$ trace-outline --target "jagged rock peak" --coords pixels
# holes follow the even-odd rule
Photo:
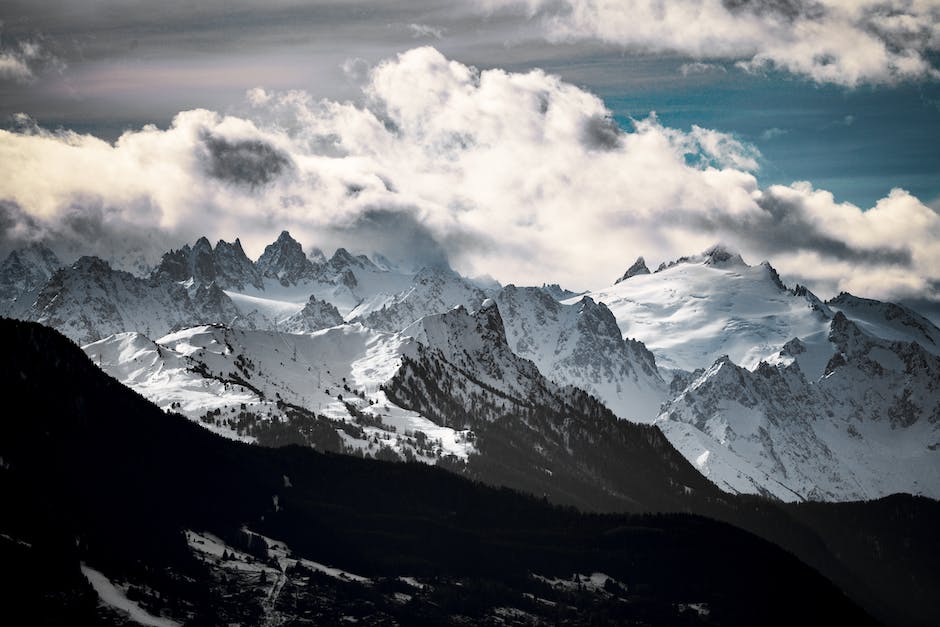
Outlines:
[[[771,265],[769,261],[765,260],[760,264],[767,272],[771,279],[777,287],[783,291],[787,289],[775,268]]]
[[[1,267],[6,267],[10,264],[33,264],[40,263],[49,268],[57,267],[61,267],[62,264],[54,252],[44,244],[40,242],[31,242],[25,246],[15,250],[11,251],[4,261]]]
[[[721,244],[715,244],[702,253],[706,265],[722,266],[739,265],[747,265],[739,253]]]
[[[793,357],[806,352],[806,346],[797,336],[785,343],[781,350],[781,354]]]
[[[615,281],[615,284],[619,283],[634,276],[647,274],[651,273],[645,262],[644,256],[639,256],[620,278]]]
[[[0,265],[0,300],[9,300],[14,299],[26,293],[40,288],[62,265],[56,254],[42,243],[34,242],[22,248],[12,251]]]
[[[722,244],[716,244],[706,249],[702,254],[682,257],[674,261],[660,264],[656,271],[659,272],[677,265],[687,263],[703,263],[707,265],[721,268],[737,266],[749,267],[742,257],[739,253]]]
[[[289,231],[283,230],[275,241],[266,246],[265,250],[257,262],[261,263],[261,261],[269,251],[273,252],[278,251],[303,254],[303,250],[301,244],[290,235]]]
[[[788,290],[792,295],[805,299],[809,304],[811,308],[819,312],[826,319],[832,318],[833,312],[830,307],[805,286],[797,283],[792,289]]]
[[[192,279],[195,285],[207,284],[215,281],[223,289],[243,289],[247,284],[258,288],[263,287],[260,274],[252,261],[248,259],[238,238],[232,244],[220,239],[214,249],[204,235],[198,239],[193,247],[186,245],[177,250],[172,250],[164,254],[162,260],[151,276],[160,279],[169,279],[176,282],[180,282]]]
[[[488,298],[483,301],[479,310],[472,315],[491,338],[495,339],[499,344],[508,346],[508,341],[506,337],[504,322],[498,306],[494,299]]]
[[[830,326],[829,340],[838,347],[843,353],[854,347],[852,340],[862,337],[865,335],[857,325],[852,321],[841,311],[837,311],[832,319]]]
[[[320,300],[311,295],[301,311],[294,314],[285,320],[281,326],[281,330],[292,333],[308,333],[343,324],[343,318],[335,306],[328,302]]]
[[[313,247],[308,254],[308,258],[315,264],[320,265],[326,263],[327,259],[325,255],[322,250],[318,247]]]
[[[357,267],[379,271],[379,269],[366,255],[352,255],[344,246],[336,249],[328,264],[337,270],[346,269],[352,267]]]
[[[276,279],[286,286],[295,284],[305,278],[312,278],[316,268],[304,253],[301,244],[292,237],[287,230],[283,230],[276,241],[268,245],[255,264],[263,276]]]
[[[231,243],[221,239],[217,242],[214,250],[217,253],[221,251],[230,251],[237,256],[247,258],[245,254],[239,237],[235,237],[237,238]]]
[[[109,272],[112,270],[110,264],[106,261],[96,256],[90,256],[86,255],[79,258],[72,266],[72,268],[78,271],[83,272],[98,273],[103,272]]]
[[[557,301],[562,301],[579,295],[586,292],[576,292],[562,287],[557,283],[548,284],[544,282],[539,289],[552,298]]]

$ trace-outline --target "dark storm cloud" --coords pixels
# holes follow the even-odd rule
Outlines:
[[[791,21],[801,18],[816,20],[822,18],[826,12],[824,7],[818,2],[802,0],[722,0],[722,4],[731,12],[749,12],[760,16],[770,15],[783,17]]]
[[[410,211],[382,208],[373,208],[364,211],[349,222],[334,227],[329,239],[330,243],[336,242],[342,245],[358,250],[376,251],[397,262],[405,261],[420,266],[449,266],[449,257],[444,247],[425,225]]]
[[[270,183],[292,167],[290,157],[280,150],[263,141],[255,139],[247,140],[230,140],[209,134],[204,137],[204,142],[207,149],[207,159],[206,168],[209,175],[220,180],[254,188]]]
[[[760,251],[767,256],[800,251],[814,253],[832,260],[872,266],[894,266],[908,268],[913,266],[912,254],[909,249],[899,246],[863,247],[853,246],[844,239],[838,238],[823,232],[818,223],[802,204],[802,199],[783,199],[767,189],[756,202],[761,211],[739,215],[727,212],[708,214],[681,212],[676,214],[675,219],[685,226],[735,238],[739,242]]]
[[[607,280],[626,248],[665,260],[702,249],[717,240],[742,248],[748,256],[769,258],[787,279],[875,296],[920,294],[927,280],[937,280],[936,246],[940,216],[899,188],[866,212],[804,182],[762,190],[751,171],[757,168],[756,153],[731,135],[693,125],[689,132],[662,125],[655,116],[634,121],[630,130],[617,134],[600,99],[551,75],[474,69],[427,46],[389,57],[370,73],[361,103],[339,102],[300,92],[252,91],[247,116],[201,109],[180,112],[166,129],[151,127],[125,134],[113,144],[73,133],[0,133],[0,156],[9,176],[0,177],[0,198],[14,199],[41,224],[91,248],[126,248],[121,234],[160,232],[177,244],[202,235],[242,239],[250,253],[257,254],[284,227],[327,250],[339,245],[356,252],[377,251],[392,259],[425,265],[449,261],[466,274],[489,274],[514,283],[550,279],[581,284]],[[324,151],[322,137],[335,137],[338,150]],[[394,131],[381,123],[382,111]]]
[[[43,230],[34,218],[30,215],[17,203],[11,200],[0,200],[0,254],[4,255],[11,249],[41,238]]]
[[[768,191],[758,200],[758,204],[764,211],[764,218],[743,231],[762,244],[768,251],[802,250],[814,252],[838,260],[876,265],[893,265],[909,267],[913,264],[910,250],[894,247],[864,248],[856,248],[843,241],[820,232],[815,222],[810,220],[804,208],[797,202],[792,202],[774,195],[772,191]]]
[[[126,221],[121,212],[151,213],[155,211],[152,205],[145,199],[140,199],[120,208],[107,206],[101,199],[87,198],[74,198],[55,223],[46,223],[38,221],[15,202],[10,200],[0,200],[0,257],[4,257],[10,252],[34,242],[41,242],[48,246],[65,261],[84,255],[96,255],[104,259],[141,257],[152,259],[179,238],[159,229],[143,229]]]
[[[587,119],[584,126],[583,143],[588,149],[603,150],[614,150],[620,146],[621,136],[623,132],[614,120],[609,117],[595,115]]]

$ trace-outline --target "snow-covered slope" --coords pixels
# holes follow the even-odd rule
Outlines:
[[[936,355],[940,355],[940,330],[928,319],[907,307],[898,304],[862,298],[844,292],[826,302],[827,306],[833,310],[842,312],[868,333],[887,340],[916,341],[926,350]]]
[[[391,332],[399,331],[423,317],[445,312],[458,305],[468,309],[477,309],[486,297],[485,293],[475,285],[448,268],[429,267],[420,270],[405,288],[395,293],[384,292],[378,293],[365,300],[346,316],[350,320],[358,320],[371,327]]]
[[[282,443],[281,425],[293,434],[327,433],[346,450],[438,460],[450,454],[465,460],[474,447],[469,429],[488,424],[490,443],[507,435],[540,442],[559,464],[569,429],[594,443],[613,427],[604,422],[607,409],[630,422],[656,423],[685,458],[727,491],[767,493],[784,500],[870,498],[898,491],[940,495],[940,330],[911,309],[843,294],[825,303],[801,285],[788,290],[768,263],[752,266],[720,246],[661,266],[651,274],[641,258],[610,288],[577,298],[558,287],[485,289],[445,267],[403,270],[384,258],[355,255],[340,247],[329,260],[315,250],[310,258],[285,230],[253,264],[237,242],[212,245],[205,238],[168,254],[150,278],[139,278],[89,256],[53,273],[58,260],[38,248],[11,256],[1,267],[0,286],[17,297],[14,315],[51,325],[83,344],[118,334],[92,345],[100,365],[165,407],[173,406],[229,436]],[[542,451],[515,443],[528,464],[538,466]]]
[[[848,500],[877,498],[896,492],[908,492],[940,498],[940,360],[916,343],[884,340],[868,335],[840,312],[834,316],[826,339],[832,348],[823,376],[813,383],[804,376],[793,342],[779,355],[774,366],[764,362],[751,372],[723,357],[699,375],[666,407],[656,423],[678,450],[721,487],[730,491],[767,493],[782,499]]]
[[[35,243],[20,249],[12,251],[0,265],[0,315],[16,316],[22,314],[32,303],[39,291],[49,279],[62,265],[55,253],[43,244]]]
[[[772,267],[766,263],[750,267],[739,256],[717,246],[700,255],[681,259],[650,274],[634,274],[608,288],[589,293],[592,299],[606,304],[614,314],[624,336],[640,340],[653,352],[660,367],[690,371],[707,366],[723,355],[728,355],[736,363],[753,368],[763,359],[779,351],[783,344],[794,337],[802,337],[823,331],[828,323],[829,313],[817,298],[805,290],[799,292],[786,289]]]
[[[413,339],[376,332],[354,323],[307,334],[239,330],[217,325],[191,327],[153,341],[138,333],[118,334],[83,347],[87,355],[104,370],[161,407],[177,411],[227,437],[252,440],[264,429],[280,424],[302,430],[321,416],[341,437],[347,452],[377,454],[385,448],[393,457],[416,457],[432,464],[448,454],[464,459],[473,448],[469,432],[443,427],[389,402],[381,388],[399,369],[402,356],[414,350]]]
[[[498,304],[490,298],[474,313],[460,306],[446,313],[426,317],[403,331],[420,341],[415,355],[404,356],[402,366],[384,390],[398,405],[417,411],[440,424],[474,430],[478,452],[470,457],[466,472],[475,478],[540,494],[550,489],[564,493],[563,501],[584,507],[595,507],[605,501],[623,509],[638,499],[654,509],[681,496],[714,489],[667,442],[656,428],[619,419],[598,400],[576,387],[559,385],[542,375],[532,362],[515,354],[510,348]]]
[[[445,313],[425,316],[402,331],[402,335],[414,337],[425,346],[435,351],[436,355],[471,378],[479,385],[520,400],[536,401],[549,384],[531,361],[518,357],[511,349],[507,341],[500,312],[494,301],[488,299],[483,302],[480,309],[472,314],[461,305]]]
[[[606,306],[587,297],[571,304],[561,304],[540,288],[520,288],[509,284],[494,297],[501,311],[509,344],[515,354],[533,361],[544,375],[557,382],[578,387],[594,395],[608,406],[619,417],[646,423],[653,421],[668,393],[668,386],[659,374],[652,354],[639,342],[622,339],[614,316]]]

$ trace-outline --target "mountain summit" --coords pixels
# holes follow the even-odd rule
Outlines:
[[[223,289],[243,290],[249,287],[263,289],[262,275],[245,253],[238,237],[233,244],[220,239],[214,249],[206,237],[200,237],[192,248],[188,244],[179,249],[166,252],[152,276],[156,278],[166,278],[178,282],[192,281],[196,285],[206,285],[213,282]]]
[[[256,264],[257,269],[264,277],[277,279],[284,286],[295,285],[302,280],[315,278],[316,267],[312,261],[306,256],[300,243],[293,239],[288,231],[283,230],[276,241],[266,247]]]
[[[651,274],[645,262],[644,257],[638,256],[636,260],[618,280],[614,282],[616,284],[621,282],[634,276],[640,275]]]

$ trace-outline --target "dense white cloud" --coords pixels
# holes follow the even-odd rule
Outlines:
[[[759,152],[725,133],[696,127],[687,132],[663,126],[653,114],[624,131],[616,127],[600,98],[542,72],[480,71],[445,58],[433,48],[418,48],[381,63],[368,74],[362,105],[317,99],[304,92],[250,91],[245,111],[237,116],[202,110],[180,112],[167,130],[150,127],[126,133],[113,145],[90,136],[42,131],[0,132],[0,158],[7,175],[0,180],[0,243],[6,246],[35,237],[74,242],[93,251],[100,246],[131,245],[144,249],[141,238],[177,244],[200,236],[240,238],[255,255],[285,227],[305,243],[433,260],[445,253],[459,270],[522,283],[550,280],[581,288],[606,285],[639,255],[655,263],[701,250],[718,240],[739,247],[752,262],[769,257],[785,276],[828,291],[847,289],[872,297],[933,296],[940,278],[940,215],[900,189],[866,212],[804,183],[760,189],[753,172],[759,166]]]
[[[523,8],[533,17],[543,21],[548,38],[559,41],[596,39],[643,52],[676,52],[698,59],[736,59],[740,67],[750,71],[777,69],[808,77],[818,82],[852,86],[867,82],[879,83],[907,79],[940,76],[928,59],[928,54],[940,50],[940,2],[933,0],[668,0],[479,0],[487,10]]]

